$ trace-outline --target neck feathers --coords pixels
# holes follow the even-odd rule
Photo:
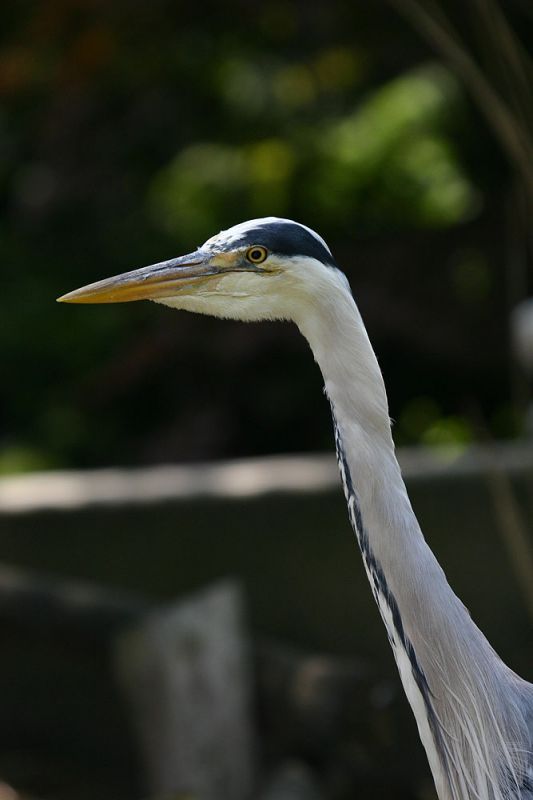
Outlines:
[[[528,723],[528,712],[533,718],[533,688],[520,679],[501,662],[449,586],[443,572],[426,543],[414,516],[394,453],[386,395],[381,372],[347,284],[333,275],[331,287],[321,293],[298,325],[309,342],[323,374],[332,409],[337,455],[351,523],[356,535],[371,588],[381,614],[407,696],[414,713],[441,800],[533,800],[533,788],[528,782],[528,766],[531,762],[531,734]]]

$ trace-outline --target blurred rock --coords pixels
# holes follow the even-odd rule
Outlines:
[[[331,655],[311,654],[270,642],[264,642],[259,645],[257,657],[257,677],[261,713],[266,727],[275,742],[285,750],[295,748],[310,755],[322,753],[341,737],[349,723],[350,709],[359,704],[366,672],[362,662],[355,658],[344,658]]]
[[[146,768],[149,790],[153,793],[174,793],[209,800],[244,800],[249,798],[253,779],[253,733],[250,709],[251,676],[249,669],[247,638],[243,622],[243,601],[238,585],[228,582],[208,589],[172,607],[151,613],[134,629],[119,636],[115,646],[118,677],[130,705]]]

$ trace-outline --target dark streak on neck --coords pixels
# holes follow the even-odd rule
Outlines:
[[[363,559],[370,578],[371,588],[378,607],[381,598],[390,611],[395,633],[408,658],[414,679],[423,699],[431,732],[445,772],[449,776],[447,758],[441,728],[432,703],[432,694],[424,672],[417,658],[413,645],[405,631],[399,607],[395,597],[389,587],[382,567],[374,554],[370,545],[368,533],[364,526],[360,506],[351,475],[333,405],[330,399],[338,464],[344,488],[350,521],[358,542]],[[386,624],[387,635],[392,648],[396,651],[397,643]]]

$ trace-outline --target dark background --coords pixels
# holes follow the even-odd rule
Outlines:
[[[148,304],[86,308],[55,306],[56,296],[98,278],[181,254],[222,228],[256,215],[286,215],[314,227],[325,237],[348,276],[385,373],[398,443],[469,442],[488,430],[496,438],[515,436],[522,430],[523,387],[511,364],[507,331],[509,309],[527,293],[530,282],[528,178],[502,136],[494,111],[464,73],[406,15],[416,3],[353,2],[263,3],[99,2],[95,0],[51,0],[8,4],[3,10],[0,56],[0,259],[3,281],[0,297],[2,388],[0,403],[0,471],[7,472],[49,467],[139,463],[332,449],[331,429],[319,374],[296,330],[284,324],[245,325],[180,314]],[[529,61],[523,49],[531,39],[533,20],[528,2],[472,2],[442,5],[464,49],[512,117],[513,128],[530,148]]]
[[[330,416],[317,367],[294,326],[278,323],[247,325],[181,313],[148,303],[81,307],[56,305],[55,297],[100,278],[185,253],[219,230],[258,215],[286,216],[308,224],[324,236],[347,275],[384,371],[397,444],[428,446],[525,437],[529,384],[512,357],[510,311],[533,290],[531,225],[533,198],[533,72],[528,48],[533,36],[531,0],[339,0],[194,3],[163,0],[22,0],[2,6],[0,37],[0,475],[39,470],[194,461],[333,449]],[[111,657],[117,638],[148,609],[179,606],[192,593],[233,574],[242,585],[248,614],[262,786],[286,759],[299,758],[329,800],[390,797],[423,800],[434,797],[428,767],[352,537],[340,488],[318,493],[176,498],[148,504],[84,504],[86,477],[68,475],[80,492],[71,507],[0,510],[0,774],[9,785],[43,800],[126,800],[147,795],[143,761]],[[508,664],[525,675],[531,664],[527,558],[533,493],[528,443],[520,440],[500,451],[483,450],[471,475],[461,472],[461,458],[435,474],[413,473],[407,484],[423,528],[458,593]],[[260,684],[266,663],[281,654],[297,670],[315,657],[342,680],[326,690],[325,727],[290,706],[290,680],[282,680],[275,700]],[[505,453],[516,470],[494,474],[492,452]],[[0,781],[0,799],[14,797]]]

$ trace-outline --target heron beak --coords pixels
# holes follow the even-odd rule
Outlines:
[[[222,263],[215,264],[213,254],[200,249],[191,254],[131,271],[93,283],[59,297],[57,302],[74,303],[115,303],[142,300],[153,300],[174,295],[191,284],[196,284],[205,279],[228,270]]]

